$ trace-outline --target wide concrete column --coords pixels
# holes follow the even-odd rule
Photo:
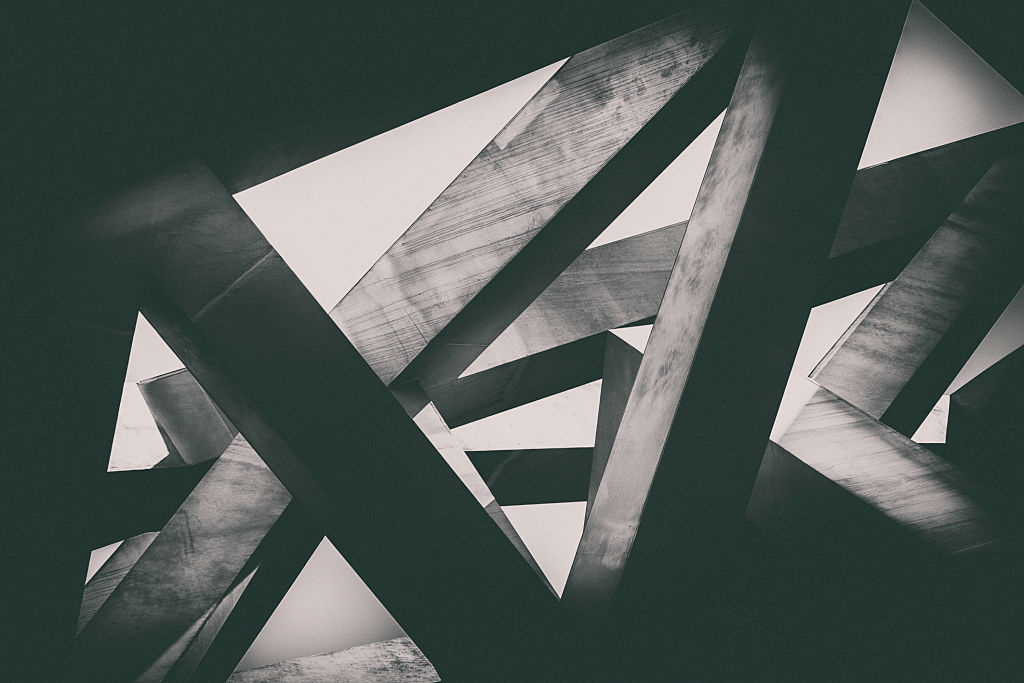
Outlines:
[[[743,53],[745,30],[733,16],[736,2],[713,0],[693,4],[678,14],[571,57],[403,235],[332,312],[332,316],[385,383],[418,378],[423,386],[459,375],[686,146],[724,109]]]
[[[1024,283],[1024,270],[1019,266],[1024,254],[1024,195],[1019,191],[1024,181],[1024,156],[1010,156],[996,161],[901,273],[875,297],[870,306],[836,344],[811,375],[816,382],[882,422],[909,436],[915,431]],[[1007,153],[1019,154],[1020,150],[1011,148]]]
[[[696,577],[711,564],[711,550],[727,528],[741,520],[813,298],[808,282],[816,282],[823,269],[852,182],[860,154],[906,15],[907,3],[875,2],[841,6],[788,1],[772,8],[756,32],[737,83],[583,535],[563,598],[575,611],[594,616],[628,600],[635,611],[703,589]]]

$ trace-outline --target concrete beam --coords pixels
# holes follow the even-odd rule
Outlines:
[[[893,280],[958,205],[997,158],[1024,145],[1024,124],[1018,124],[857,171],[814,304],[820,304]],[[472,367],[485,369],[617,327],[653,319],[658,309],[687,224],[682,222],[584,251],[495,341]]]
[[[81,631],[75,641],[76,674],[90,680],[160,680],[179,657],[207,615],[235,583],[251,571],[247,567],[257,549],[290,500],[290,496],[242,437],[238,437],[218,460]]]
[[[763,19],[748,51],[601,482],[562,599],[580,615],[602,615],[614,606],[639,615],[645,609],[702,590],[700,576],[712,570],[714,550],[728,530],[741,521],[814,295],[806,286],[821,274],[856,171],[856,167],[907,12],[908,3],[869,3],[837,8],[796,1],[783,4]]]
[[[724,108],[742,55],[743,41],[729,2],[704,2],[659,22],[573,56],[450,185],[332,311],[333,318],[385,383],[417,377],[423,385],[458,376],[586,247]]]
[[[187,463],[197,463],[218,457],[237,435],[238,431],[203,390],[193,376],[185,368],[137,383],[139,390],[145,400],[170,454],[179,456]]]
[[[564,659],[544,656],[558,647],[556,599],[483,510],[399,404],[207,168],[200,164],[188,164],[160,174],[99,205],[77,224],[79,239],[101,246],[116,270],[119,264],[143,264],[148,285],[143,313],[229,419],[247,438],[385,606],[440,670],[472,678],[497,667],[530,675],[531,671],[563,666]]]
[[[227,679],[230,683],[272,683],[317,680],[344,681],[352,683],[376,683],[380,681],[388,681],[392,683],[438,683],[441,679],[424,655],[409,638],[399,638],[392,640],[354,647],[334,653],[305,657],[235,673]]]
[[[259,564],[233,585],[208,614],[183,651],[168,671],[164,681],[217,682],[226,680],[241,660],[323,539],[323,534],[309,518],[299,503],[291,501],[269,530],[253,555]]]
[[[817,383],[907,436],[914,432],[1023,284],[1024,272],[1018,265],[1024,254],[1024,198],[1018,190],[1024,180],[1024,156],[1012,156],[996,161],[954,211],[894,281],[881,290],[868,308],[810,375]]]
[[[1006,547],[1006,537],[977,487],[949,463],[825,389],[818,389],[777,446],[768,448],[772,456],[763,464],[746,515],[754,522],[783,533],[811,537],[804,529],[789,530],[786,525],[793,522],[804,525],[821,523],[813,514],[804,520],[785,512],[786,505],[810,505],[834,518],[837,510],[850,508],[848,496],[822,482],[828,491],[804,498],[811,486],[798,484],[795,475],[781,476],[772,468],[784,467],[787,454],[856,498],[869,509],[876,510],[942,554],[990,552]],[[857,515],[872,514],[862,510],[827,532],[835,544],[853,543],[862,548],[873,540],[853,537],[833,538],[845,527],[856,526]],[[886,533],[877,533],[879,546],[886,541]]]
[[[469,451],[467,454],[475,469],[484,480],[500,505],[522,505],[582,501],[586,499],[593,448],[551,448],[483,451]]]
[[[587,495],[587,517],[588,519],[598,490],[631,392],[641,364],[643,353],[616,335],[609,333],[606,342],[603,375],[593,458]]]
[[[80,632],[156,537],[158,533],[154,531],[140,534],[124,540],[121,544],[85,585],[76,635]]]

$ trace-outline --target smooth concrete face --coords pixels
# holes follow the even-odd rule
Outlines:
[[[333,653],[301,658],[235,673],[226,680],[232,683],[270,683],[317,680],[328,681],[344,681],[350,683],[438,683],[441,679],[423,654],[409,638],[399,638],[353,648]]]
[[[242,432],[390,612],[442,672],[470,677],[499,665],[529,678],[531,671],[567,666],[564,657],[547,656],[560,645],[555,598],[481,507],[378,378],[209,171],[197,162],[164,173],[97,207],[78,225],[78,238],[102,245],[113,263],[144,263],[149,281],[143,313],[229,419]]]
[[[952,465],[828,391],[819,388],[780,442],[779,446],[871,507],[876,509],[941,552],[947,554],[993,551],[1004,545],[1006,540],[993,515],[979,495],[977,488]],[[761,494],[756,492],[752,499],[756,501]]]
[[[630,591],[631,610],[658,599],[650,587],[674,573],[679,594],[700,590],[697,578],[707,557],[702,544],[716,542],[723,527],[741,520],[813,298],[806,285],[822,273],[907,10],[907,3],[867,3],[841,10],[792,2],[766,18],[752,41],[695,206],[562,598],[583,615],[607,612],[622,591]]]
[[[593,458],[587,496],[587,518],[589,516],[607,464],[630,394],[641,364],[643,353],[614,334],[607,335],[601,393]]]
[[[618,197],[640,174],[653,178],[719,114],[728,96],[729,68],[711,78],[692,79],[719,51],[735,29],[729,19],[728,3],[708,2],[572,57],[435,201],[332,312],[333,318],[386,384],[395,379],[458,314],[465,320],[433,361],[452,367],[432,377],[457,376],[588,244],[637,195]],[[682,94],[690,124],[674,126],[675,138],[660,139],[642,159],[630,160],[603,192],[583,203],[576,197],[606,166],[676,93]],[[539,235],[558,232],[551,245],[515,266],[516,278],[506,270],[504,286],[490,285],[496,299],[486,306],[493,313],[462,313],[463,309]],[[645,160],[660,164],[645,175],[632,166]],[[498,304],[505,295],[522,306],[511,313]],[[472,340],[459,335],[478,336],[476,348],[455,348]],[[498,314],[505,319],[497,326],[483,323]],[[693,79],[695,92],[680,91]],[[464,361],[445,360],[470,352]],[[545,283],[532,285],[544,270]],[[548,263],[558,253],[565,263]],[[572,217],[561,216],[572,205]],[[534,286],[537,292],[519,293]],[[636,194],[647,184],[639,182]]]
[[[593,452],[592,448],[552,448],[548,449],[531,449],[476,451],[467,452],[468,457],[493,494],[497,502],[503,506],[585,501]]]
[[[1024,253],[1024,201],[1019,190],[1024,176],[1024,157],[1010,157],[996,162],[894,281],[881,290],[867,310],[815,369],[812,379],[873,417],[908,435],[912,435],[1024,282],[1024,272],[1018,265]]]
[[[182,369],[140,382],[138,386],[168,448],[169,453],[178,455],[187,463],[196,463],[218,457],[239,432],[210,399],[187,370]]]
[[[818,305],[894,279],[968,193],[996,158],[1023,141],[1024,125],[1016,125],[857,171],[815,301]],[[473,373],[607,330],[653,318],[657,313],[685,228],[685,222],[586,250],[496,339],[468,370]]]
[[[76,638],[74,656],[77,669],[88,680],[159,680],[186,647],[199,622],[243,574],[244,568],[291,497],[242,437],[237,437],[158,535]]]

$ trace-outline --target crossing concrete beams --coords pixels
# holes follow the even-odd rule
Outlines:
[[[841,11],[796,1],[767,17],[755,34],[722,127],[599,488],[562,599],[583,614],[604,614],[627,587],[634,606],[661,599],[644,586],[665,586],[670,566],[681,592],[699,590],[691,581],[708,559],[701,545],[715,542],[725,526],[742,517],[813,296],[806,286],[822,272],[856,170],[856,166],[906,14],[908,3],[872,3]],[[756,330],[759,353],[751,353],[746,340]]]

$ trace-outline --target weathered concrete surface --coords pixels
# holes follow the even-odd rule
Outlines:
[[[598,417],[587,496],[587,507],[586,516],[589,517],[624,412],[644,354],[616,335],[609,333],[607,337]]]
[[[1019,191],[1024,181],[1024,156],[1012,156],[996,162],[893,282],[886,286],[812,373],[812,379],[873,417],[910,436],[916,430],[1024,282],[1020,261],[1024,253],[1024,195]]]
[[[76,635],[81,631],[135,563],[156,537],[157,531],[140,534],[126,539],[114,552],[85,585]]]
[[[500,505],[519,505],[582,501],[586,499],[593,449],[589,448],[552,448],[548,449],[532,449],[477,451],[467,451],[468,457]]]
[[[606,334],[600,333],[555,348],[482,371],[425,387],[427,392],[448,424],[454,428],[554,394],[586,384],[601,377]]]
[[[78,673],[87,680],[161,680],[164,667],[169,668],[188,644],[188,637],[234,583],[246,574],[243,570],[291,497],[242,437],[236,438],[141,556],[75,639],[74,658]]]
[[[311,521],[299,503],[294,501],[289,504],[261,542],[254,555],[259,564],[232,586],[211,611],[192,637],[187,647],[173,663],[163,681],[225,681],[239,663],[298,576],[323,538],[323,534]]]
[[[81,543],[92,550],[149,531],[160,531],[207,472],[212,463],[206,462],[197,465],[105,472],[81,480],[76,517],[67,523],[76,528]]]
[[[187,370],[181,369],[164,375],[139,382],[138,387],[160,431],[170,455],[178,455],[187,463],[195,463],[218,457],[239,432],[223,414]]]
[[[951,213],[990,166],[1005,150],[1022,146],[1023,123],[956,142],[857,171],[814,304],[820,304],[893,280]],[[546,350],[604,330],[653,319],[658,309],[686,227],[685,221],[584,251],[494,342],[471,366],[471,371],[478,371]]]
[[[529,678],[532,671],[561,667],[564,660],[546,656],[560,648],[556,599],[462,484],[412,420],[206,167],[191,162],[151,178],[129,191],[99,204],[76,225],[78,238],[102,246],[114,270],[121,264],[145,264],[148,285],[143,313],[216,403],[265,460],[375,594],[442,673],[470,677],[499,665]]]
[[[409,638],[399,638],[392,640],[360,646],[333,653],[300,658],[271,665],[234,673],[227,680],[232,683],[273,683],[295,681],[316,681],[344,683],[436,683],[441,680],[437,673],[423,654]]]
[[[698,576],[711,570],[716,543],[724,542],[724,529],[741,520],[814,296],[806,285],[822,272],[856,170],[856,166],[906,15],[908,3],[865,3],[837,8],[787,2],[764,19],[753,39],[691,217],[563,595],[563,601],[579,614],[594,615],[625,604],[624,592],[634,615],[702,588]],[[757,334],[756,352],[750,347],[750,334]]]
[[[705,2],[644,28],[573,56],[404,234],[333,311],[331,315],[385,383],[390,383],[433,342],[435,348],[415,372],[425,382],[458,375],[506,327],[723,109],[742,51],[723,47],[737,28],[730,20],[728,2]],[[669,125],[651,119],[675,96]],[[629,143],[650,121],[658,131],[646,131],[653,140]],[[487,286],[486,301],[470,304]],[[435,342],[442,329],[455,324]],[[722,50],[724,60],[712,60]]]
[[[945,554],[994,551],[1004,545],[1005,536],[975,486],[952,465],[828,391],[819,388],[779,443],[788,453]],[[769,522],[775,512],[765,499],[769,495],[758,488],[764,485],[758,478],[747,514],[755,523]]]

